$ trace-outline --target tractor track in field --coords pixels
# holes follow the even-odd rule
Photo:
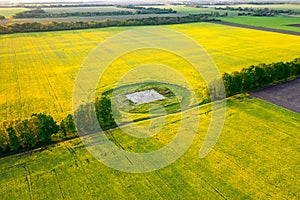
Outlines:
[[[81,169],[82,172],[86,179],[88,183],[88,184],[85,185],[86,189],[90,192],[92,192],[92,189],[90,187],[91,184],[93,183],[85,169],[82,165],[82,164],[79,160],[77,156],[76,151],[73,147],[69,146],[71,145],[67,143],[66,144],[65,148],[69,151],[74,160],[75,164],[77,168]]]
[[[47,70],[44,64],[44,62],[42,66],[41,64],[41,70],[43,75],[47,82],[50,89],[49,94],[49,95],[53,97],[56,102],[58,106],[58,111],[60,108],[60,112],[63,112],[64,111],[62,106],[59,100],[54,87],[49,78],[49,76],[47,76]],[[36,50],[37,52],[41,52],[45,50],[41,49],[40,45],[36,44]]]
[[[53,96],[55,99],[59,107],[61,112],[63,112],[63,110],[62,105],[61,105],[55,92],[55,90],[52,85],[47,75],[46,74],[45,70],[43,67],[42,70],[43,74],[47,81],[48,85],[52,92]]]
[[[19,65],[15,66],[14,71],[16,72],[14,72],[16,75],[16,81],[18,88],[18,92],[20,103],[21,115],[23,115],[23,104],[22,99],[21,86],[19,78],[19,66],[17,66]],[[14,58],[16,61],[16,53],[14,53]]]
[[[29,195],[30,193],[30,198],[31,200],[33,199],[31,185],[32,185],[31,181],[30,176],[31,175],[29,165],[28,167],[25,163],[25,165],[23,165],[25,172],[25,178],[27,183],[28,189]]]
[[[283,34],[287,34],[291,35],[300,36],[300,32],[291,31],[287,30],[284,30],[272,28],[263,27],[259,26],[255,26],[243,24],[235,23],[231,22],[219,21],[214,21],[210,22],[213,23],[223,25],[237,27],[242,28],[246,28],[251,29],[264,31],[271,32],[279,33]]]
[[[55,168],[51,170],[52,174],[53,172],[56,178],[57,183],[59,188],[62,199],[66,199],[65,195],[64,194],[60,183],[59,180],[57,173]]]

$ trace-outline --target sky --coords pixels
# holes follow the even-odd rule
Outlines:
[[[10,2],[15,3],[24,2],[28,3],[45,2],[101,2],[99,3],[103,2],[108,3],[113,2],[111,3],[120,2],[126,2],[127,0],[0,0],[0,4],[2,2]],[[131,2],[140,2],[140,1],[144,2],[148,2],[148,1],[152,3],[156,1],[154,0],[129,0]],[[173,0],[169,0],[171,1]]]
[[[187,0],[159,0],[161,1],[153,0],[0,0],[0,2],[11,2],[15,3],[20,2],[30,2],[34,3],[39,2],[89,2],[93,1],[109,3],[124,2],[122,3],[129,2],[139,2],[148,3],[146,2],[152,3],[156,3],[160,2],[160,3],[176,1],[176,2],[183,1],[189,1]],[[199,0],[199,2],[205,2],[224,1],[237,1],[241,2],[246,1],[246,2],[253,1],[282,1],[290,2],[291,0],[203,0]],[[293,0],[291,1],[297,1],[299,2],[300,0]],[[189,0],[192,1],[198,1],[196,0]]]

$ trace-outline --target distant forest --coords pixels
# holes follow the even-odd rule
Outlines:
[[[276,9],[262,8],[258,8],[244,7],[246,8],[238,7],[231,7],[227,6],[228,7],[217,7],[214,9],[219,10],[238,11],[239,11],[238,15],[241,16],[273,16],[281,14],[293,15],[297,15],[300,14],[300,12],[298,11],[288,10]]]
[[[163,14],[176,13],[176,11],[175,10],[163,8],[164,9],[158,8],[149,7],[147,8],[143,7],[127,6],[119,6],[120,8],[124,8],[131,9],[134,11],[122,10],[118,11],[102,12],[74,12],[54,13],[49,13],[45,12],[42,8],[38,8],[31,10],[18,13],[17,13],[12,17],[16,19],[25,18],[55,18],[72,17],[76,16],[77,17],[83,17],[104,16],[108,16],[125,15],[146,14]]]
[[[121,26],[132,26],[155,25],[176,24],[196,22],[201,22],[214,21],[216,20],[212,18],[207,14],[191,14],[186,16],[168,17],[159,17],[161,16],[136,19],[112,20],[92,21],[84,22],[80,21],[76,22],[59,22],[41,23],[33,22],[31,23],[13,24],[6,26],[0,26],[0,34],[16,33],[27,32],[40,32],[47,31],[70,30],[80,29],[97,28],[110,27]]]

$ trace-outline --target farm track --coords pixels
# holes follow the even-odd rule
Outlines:
[[[271,28],[256,26],[248,25],[244,24],[240,24],[231,22],[219,21],[213,21],[215,22],[210,22],[213,23],[223,25],[237,27],[241,28],[245,28],[257,30],[272,32],[284,34],[286,34],[300,36],[300,32],[289,31],[287,30],[283,30]]]

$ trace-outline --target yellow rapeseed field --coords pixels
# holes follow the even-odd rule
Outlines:
[[[38,33],[31,33],[4,35],[0,36],[0,104],[1,110],[0,121],[7,119],[24,118],[36,112],[45,112],[49,113],[59,120],[72,111],[72,91],[77,72],[84,60],[97,45],[106,39],[129,28],[113,28],[69,31]],[[300,56],[300,39],[296,36],[238,28],[208,23],[196,23],[192,24],[161,26],[184,33],[205,48],[221,72],[231,72],[255,64],[291,60]],[[126,70],[130,69],[129,63],[141,64],[145,59],[172,66],[180,71],[191,84],[199,87],[204,84],[199,75],[195,75],[194,70],[174,56],[166,52],[160,52],[149,50],[144,50],[140,52],[132,52],[115,61],[107,72],[110,77],[100,91],[110,89]]]

